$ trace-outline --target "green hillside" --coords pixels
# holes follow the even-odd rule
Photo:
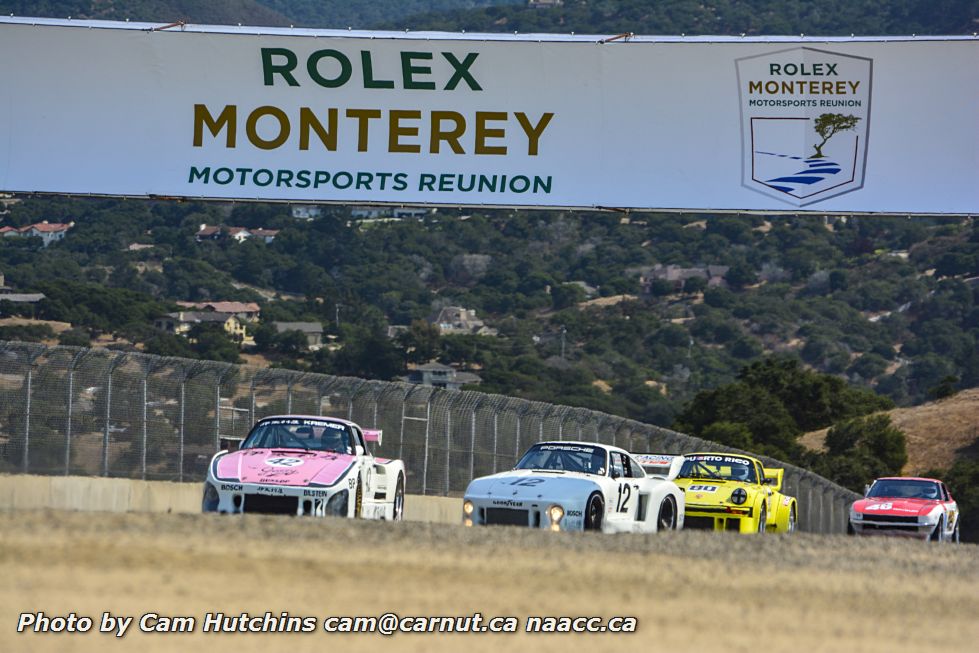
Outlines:
[[[823,0],[814,3],[809,0],[674,0],[667,2],[648,0],[566,0],[562,6],[542,8],[530,7],[525,0],[261,0],[143,0],[115,3],[98,0],[0,0],[0,12],[22,16],[67,17],[159,22],[181,20],[197,23],[285,26],[291,24],[311,27],[502,32],[540,32],[614,34],[629,32],[640,34],[791,34],[830,35],[971,34],[979,30],[979,0]]]
[[[563,6],[546,9],[537,9],[525,6],[497,7],[417,16],[413,19],[413,28],[453,31],[522,32],[617,34],[628,32],[639,34],[736,35],[783,34],[831,35],[972,34],[979,28],[979,2],[975,0],[891,0],[887,2],[850,0],[753,0],[675,0],[671,2],[655,2],[648,0],[565,0]],[[387,26],[393,28],[398,26],[388,21]]]
[[[518,3],[523,4],[524,0],[132,0],[120,4],[95,0],[0,0],[0,13],[27,16],[88,19],[129,20],[149,22],[170,22],[180,20],[202,24],[241,24],[271,26],[286,26],[290,25],[325,28],[375,28],[384,23],[395,22],[399,30],[409,25],[404,20],[413,15],[454,10],[463,10]]]

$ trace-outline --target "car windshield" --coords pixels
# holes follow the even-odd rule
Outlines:
[[[241,449],[256,448],[277,448],[300,449],[315,451],[327,451],[348,454],[352,453],[352,436],[349,425],[332,421],[304,419],[274,419],[260,422],[254,427],[241,445]]]
[[[708,478],[722,480],[733,480],[754,483],[758,482],[753,462],[745,458],[727,455],[699,454],[688,455],[678,474],[678,478]]]
[[[523,469],[569,471],[600,475],[605,475],[607,468],[607,457],[605,449],[600,447],[580,444],[550,443],[541,443],[530,448],[516,465],[514,469]]]
[[[886,479],[876,481],[871,488],[867,495],[868,498],[905,498],[938,499],[940,495],[938,485],[932,481],[899,479]]]

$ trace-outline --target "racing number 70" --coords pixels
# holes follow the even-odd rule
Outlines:
[[[631,496],[631,487],[627,482],[618,486],[618,498],[616,510],[618,512],[628,512],[628,503]]]

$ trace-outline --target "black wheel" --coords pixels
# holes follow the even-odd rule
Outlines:
[[[353,517],[357,519],[362,518],[363,500],[363,482],[358,478],[356,492],[355,496],[354,513]]]
[[[403,519],[404,503],[404,490],[405,482],[403,474],[399,473],[395,492],[393,518],[394,521],[400,521]]]
[[[758,533],[765,533],[767,525],[767,511],[764,502],[762,502],[759,513],[758,522]]]
[[[940,542],[944,541],[943,535],[944,531],[944,518],[941,518],[935,528],[929,536],[928,540],[932,542]]]
[[[601,496],[597,493],[590,496],[587,505],[584,526],[584,530],[593,530],[600,531],[602,527],[602,522],[604,514],[604,503]]]
[[[957,520],[953,534],[951,538],[951,541],[956,544],[960,543],[960,520]]]
[[[668,530],[675,530],[677,526],[677,514],[675,501],[672,496],[667,496],[662,503],[659,510],[659,514],[657,520],[657,531]]]
[[[847,535],[854,536],[856,535],[855,529],[853,527],[852,522],[848,521],[847,526]]]
[[[788,523],[786,533],[794,533],[797,526],[796,506],[793,502],[790,507],[790,511]]]

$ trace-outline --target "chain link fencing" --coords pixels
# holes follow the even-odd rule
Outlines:
[[[341,417],[367,428],[383,429],[384,438],[375,455],[405,460],[407,493],[436,495],[461,495],[471,479],[512,468],[530,444],[544,440],[585,440],[614,445],[630,451],[675,454],[703,451],[744,452],[666,429],[582,408],[553,405],[502,396],[413,385],[104,350],[0,341],[0,472],[54,475],[82,475],[188,482],[204,480],[207,464],[223,437],[244,437],[257,419],[270,415],[292,413]],[[762,457],[766,465],[785,467],[784,492],[798,498],[800,530],[826,533],[845,532],[849,505],[858,495],[804,469]]]

